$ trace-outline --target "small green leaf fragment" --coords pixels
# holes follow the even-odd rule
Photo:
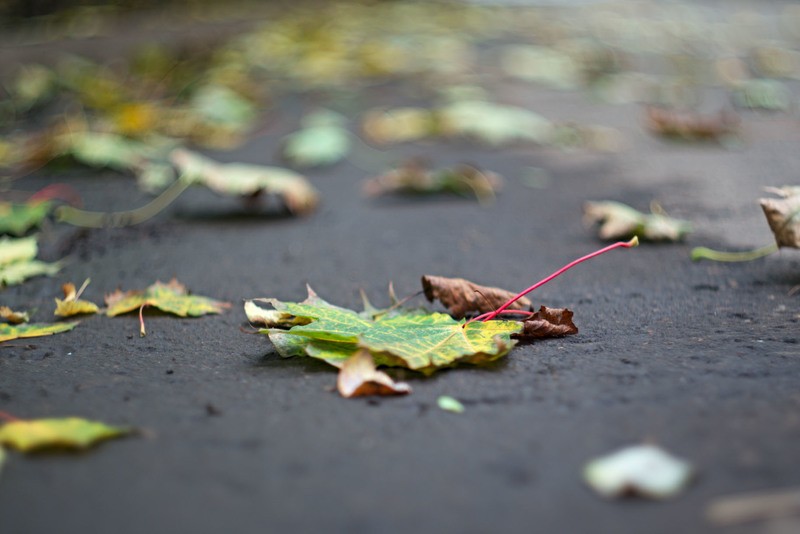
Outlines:
[[[463,413],[465,409],[464,405],[456,399],[450,396],[443,395],[443,396],[438,397],[437,402],[438,407],[443,410],[455,413]]]
[[[39,323],[34,323],[18,325],[13,325],[5,323],[0,323],[0,342],[21,338],[28,338],[45,336],[68,331],[73,329],[79,322],[71,322],[69,323],[55,323],[51,324]]]
[[[28,452],[50,448],[85,449],[100,441],[120,437],[127,434],[132,430],[126,428],[110,426],[103,423],[91,421],[80,418],[71,417],[59,419],[42,419],[26,421],[15,421],[6,423],[0,427],[0,444],[14,448],[22,452]]]

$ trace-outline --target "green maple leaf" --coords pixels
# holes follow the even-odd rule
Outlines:
[[[51,202],[30,202],[22,203],[0,202],[0,234],[6,233],[19,236],[24,234],[31,228],[40,224],[43,219],[47,216],[51,207]]]
[[[285,357],[305,355],[320,359],[339,367],[360,348],[368,349],[378,365],[401,366],[426,373],[461,363],[479,364],[495,360],[507,354],[516,342],[510,336],[521,331],[523,324],[509,321],[474,322],[463,328],[463,322],[441,313],[385,314],[371,318],[357,312],[329,304],[310,291],[308,299],[301,303],[287,303],[274,299],[256,299],[271,304],[285,319],[291,318],[304,324],[297,324],[287,330],[273,327],[279,324],[266,324],[271,327],[260,331],[268,335],[279,353]]]
[[[100,441],[119,437],[129,433],[130,429],[110,426],[102,423],[87,420],[80,418],[71,417],[59,419],[43,419],[24,421],[14,421],[6,423],[0,427],[0,443],[24,452],[50,448],[85,449]]]
[[[202,296],[188,294],[186,287],[175,279],[167,283],[157,282],[142,291],[133,291],[123,292],[118,290],[111,294],[106,296],[105,300],[108,307],[107,316],[115,316],[135,310],[145,306],[153,306],[162,311],[183,317],[222,313],[230,304]]]
[[[21,338],[28,338],[45,336],[68,331],[73,329],[79,322],[70,322],[68,323],[55,323],[51,324],[39,323],[35,323],[15,325],[4,323],[0,323],[0,342]]]

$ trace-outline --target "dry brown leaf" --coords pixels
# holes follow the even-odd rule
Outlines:
[[[577,334],[579,330],[572,320],[573,314],[571,310],[564,308],[549,308],[545,306],[541,306],[539,311],[535,312],[532,316],[523,322],[524,326],[522,332],[514,336],[525,339],[537,339],[570,335]]]
[[[337,389],[343,397],[372,396],[378,395],[382,396],[407,394],[412,391],[408,384],[400,382],[394,382],[390,376],[383,372],[377,370],[371,353],[366,349],[361,349],[345,361],[341,367],[337,381]]]
[[[488,287],[475,284],[465,279],[425,275],[421,279],[426,298],[432,302],[437,299],[445,306],[454,317],[461,318],[470,313],[485,313],[494,311],[517,294],[495,287]],[[508,308],[514,310],[530,308],[532,302],[523,296]]]
[[[667,137],[676,137],[691,140],[718,140],[724,136],[736,133],[740,124],[739,116],[730,111],[723,109],[716,115],[703,116],[696,113],[684,112],[651,106],[646,106],[645,111],[645,118],[648,129],[654,133]]]
[[[787,186],[782,188],[770,188],[769,190],[784,198],[772,199],[764,198],[759,201],[779,247],[800,248],[800,188]]]

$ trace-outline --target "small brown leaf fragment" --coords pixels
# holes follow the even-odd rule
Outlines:
[[[718,140],[727,135],[735,134],[738,130],[740,122],[738,115],[724,108],[716,115],[703,116],[696,113],[684,112],[652,106],[646,106],[645,111],[645,119],[647,128],[653,133],[666,137],[680,138],[688,140]]]
[[[28,312],[15,311],[10,308],[6,306],[0,306],[0,318],[4,319],[10,324],[15,325],[25,323],[30,320]]]
[[[770,189],[784,198],[778,199],[763,198],[759,200],[770,227],[775,237],[776,242],[779,247],[800,248],[800,188],[785,187],[778,189]]]
[[[470,313],[485,313],[493,311],[515,296],[515,293],[503,289],[478,285],[461,278],[452,278],[428,275],[424,275],[421,280],[426,298],[431,302],[437,299],[443,304],[454,317],[461,318]],[[530,308],[532,302],[523,296],[507,309],[519,310]]]
[[[535,312],[531,317],[523,322],[523,329],[521,333],[513,336],[525,339],[537,339],[563,336],[577,334],[579,330],[572,320],[573,314],[571,310],[564,308],[549,308],[545,306],[541,306],[539,311]]]
[[[346,360],[340,369],[337,381],[337,388],[341,395],[347,398],[361,396],[382,396],[407,394],[411,392],[410,386],[406,383],[394,382],[390,376],[383,372],[377,370],[371,353],[367,349],[362,349]]]

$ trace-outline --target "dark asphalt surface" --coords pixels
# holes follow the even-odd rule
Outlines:
[[[745,146],[740,150],[662,142],[643,132],[639,107],[597,104],[579,93],[560,93],[508,82],[498,89],[498,99],[527,106],[550,117],[618,127],[630,143],[621,154],[603,155],[547,149],[484,149],[468,143],[416,143],[395,148],[392,156],[428,156],[437,167],[469,161],[506,176],[505,187],[491,206],[449,197],[363,199],[359,184],[370,173],[349,163],[307,173],[324,199],[318,212],[306,218],[243,215],[237,202],[199,190],[188,191],[163,215],[138,227],[90,231],[51,225],[43,233],[44,258],[71,257],[61,274],[3,290],[3,304],[38,310],[35,319],[47,321],[62,282],[93,279],[84,296],[97,302],[115,288],[136,289],[175,276],[192,291],[235,303],[224,315],[185,320],[147,312],[148,337],[139,338],[137,315],[87,318],[70,334],[4,343],[0,349],[0,409],[27,418],[75,415],[142,429],[140,436],[104,444],[85,454],[11,455],[0,477],[0,533],[115,533],[321,532],[546,532],[767,533],[764,523],[719,530],[706,522],[704,509],[713,498],[739,492],[800,485],[800,300],[787,292],[800,283],[800,254],[791,250],[748,264],[691,263],[691,247],[754,248],[772,239],[756,202],[763,186],[798,182],[800,130],[795,116],[745,113]],[[655,198],[673,215],[691,220],[697,229],[685,243],[616,251],[579,267],[531,295],[535,304],[574,309],[579,335],[518,346],[504,360],[485,368],[458,367],[427,378],[400,372],[415,390],[408,397],[346,400],[337,396],[335,369],[311,359],[280,359],[265,337],[243,333],[242,299],[256,297],[303,300],[307,282],[330,303],[357,308],[362,287],[376,305],[386,304],[389,280],[401,296],[419,291],[421,274],[465,277],[482,284],[520,290],[574,258],[602,246],[580,221],[583,201],[616,199],[643,210]],[[665,502],[603,500],[584,486],[580,473],[586,461],[623,445],[651,441],[694,463],[699,475],[681,496]],[[110,173],[42,170],[23,182],[32,191],[54,181],[66,181],[80,191],[88,209],[129,209],[148,201],[130,178]],[[223,160],[270,164],[281,137],[290,130],[314,98],[292,97],[281,104],[281,125],[231,152],[212,154]],[[519,177],[531,166],[545,169],[553,180],[544,190],[527,187]],[[391,87],[377,87],[364,97],[364,106],[403,98]],[[460,398],[467,410],[459,415],[437,409],[440,394]]]

